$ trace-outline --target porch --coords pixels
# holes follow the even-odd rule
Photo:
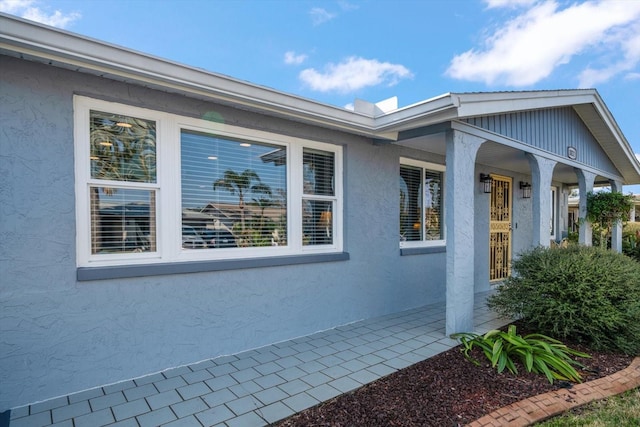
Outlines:
[[[452,348],[457,343],[445,336],[445,303],[438,303],[381,317],[360,321],[325,331],[241,353],[165,370],[161,372],[76,393],[13,409],[10,423],[11,427],[61,425],[94,426],[263,426],[277,421]],[[474,321],[476,332],[482,333],[506,324],[508,320],[500,318],[486,307],[487,293],[475,294]]]

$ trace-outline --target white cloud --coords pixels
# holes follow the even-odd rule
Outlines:
[[[284,56],[284,60],[285,64],[298,65],[303,63],[308,57],[307,55],[303,54],[297,54],[293,51],[287,51]]]
[[[495,8],[499,8],[506,7],[513,8],[525,6],[529,6],[535,3],[538,0],[485,0],[488,9]]]
[[[337,16],[336,14],[333,14],[322,8],[315,7],[311,9],[310,13],[313,24],[315,26],[322,24],[331,20]]]
[[[347,104],[342,108],[352,111],[355,111],[355,108],[354,103],[349,103]]]
[[[635,155],[639,162],[640,162],[640,153],[636,153]]]
[[[637,24],[622,31],[615,32],[609,39],[607,45],[619,45],[623,55],[622,58],[616,61],[611,61],[606,56],[606,61],[607,65],[600,68],[589,67],[581,72],[579,76],[579,87],[594,87],[599,84],[607,81],[617,75],[633,70],[640,61],[640,19]],[[629,73],[633,79],[635,73]],[[624,78],[629,80],[629,74]]]
[[[52,13],[45,10],[39,6],[40,2],[33,0],[0,0],[0,11],[16,15],[29,20],[60,28],[65,28],[75,20],[80,19],[81,15],[78,12],[66,13],[56,10]]]
[[[391,86],[397,84],[400,79],[410,78],[414,75],[407,68],[402,65],[385,62],[380,62],[374,59],[367,59],[356,57],[350,57],[340,63],[336,64],[331,63],[326,66],[324,72],[320,72],[312,68],[306,69],[301,72],[299,76],[301,80],[314,90],[322,92],[336,91],[345,93],[358,90],[364,87],[384,84]]]
[[[454,57],[446,74],[457,79],[479,81],[489,84],[499,83],[514,86],[532,85],[549,76],[556,67],[570,62],[571,58],[588,50],[591,55],[607,56],[611,64],[611,53],[622,50],[624,58],[608,66],[585,72],[581,82],[601,82],[634,67],[640,60],[636,54],[635,41],[624,41],[621,34],[630,34],[630,27],[636,27],[640,19],[640,2],[610,0],[606,1],[588,1],[570,6],[560,10],[558,2],[552,0],[537,3],[511,20],[484,41],[486,46],[482,51],[473,49]],[[514,3],[498,0],[489,0],[488,4],[505,5]],[[599,48],[594,53],[594,46]]]
[[[345,11],[357,10],[361,6],[354,4],[353,4],[343,0],[339,1],[338,0],[338,4],[341,9]]]

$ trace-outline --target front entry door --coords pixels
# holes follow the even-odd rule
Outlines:
[[[511,240],[512,218],[512,178],[496,175],[491,175],[492,179],[492,186],[490,208],[490,237],[489,260],[490,281],[498,281],[506,279],[510,275],[511,269]]]

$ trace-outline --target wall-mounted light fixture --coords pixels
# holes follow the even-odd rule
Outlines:
[[[522,198],[529,199],[527,198],[531,198],[531,184],[530,184],[527,182],[520,181],[520,188],[522,191]]]
[[[480,181],[483,185],[483,189],[484,193],[491,193],[492,181],[492,179],[490,175],[481,173],[480,176]]]

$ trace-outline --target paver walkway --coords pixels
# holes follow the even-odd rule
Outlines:
[[[13,409],[10,415],[10,427],[58,426],[62,427],[133,426],[137,427],[156,426],[264,426],[368,383],[449,349],[458,343],[445,336],[445,304],[435,304],[378,318],[361,321],[296,339],[229,356],[220,357],[101,387]],[[477,333],[482,333],[506,324],[506,320],[500,319],[486,308],[486,294],[477,296],[474,314]]]
[[[592,401],[605,398],[622,393],[640,386],[640,357],[636,357],[630,366],[623,370],[606,377],[601,378],[588,382],[575,385],[570,389],[564,389],[556,390],[535,396],[512,404],[497,410],[469,424],[468,427],[496,427],[500,426],[519,427],[525,427],[554,416],[571,409],[588,403]]]

